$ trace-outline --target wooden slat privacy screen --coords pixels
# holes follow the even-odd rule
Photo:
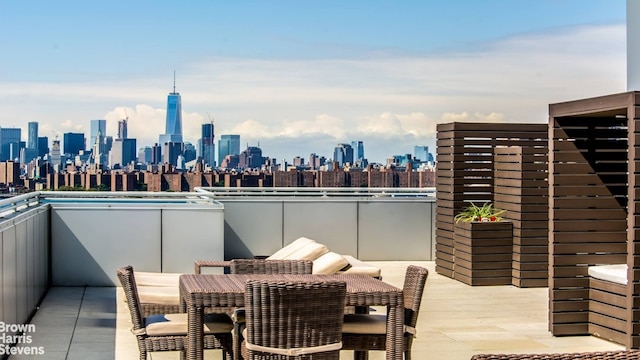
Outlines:
[[[629,92],[549,105],[549,133],[551,137],[549,153],[549,294],[550,298],[549,319],[550,330],[555,335],[594,334],[623,344],[628,348],[638,348],[640,344],[639,286],[640,251],[637,219],[639,210],[637,181],[638,171],[638,109],[640,92]],[[588,267],[601,264],[628,264],[627,285],[614,285],[588,278]]]
[[[507,208],[507,220],[514,221],[514,232],[518,239],[515,244],[512,283],[518,286],[546,286],[546,273],[538,270],[546,265],[547,252],[540,245],[540,233],[545,232],[544,239],[546,245],[546,209],[543,204],[536,204],[532,198],[547,190],[546,179],[546,159],[548,148],[548,128],[546,124],[474,123],[455,122],[437,125],[436,214],[436,272],[455,279],[454,216],[472,202],[478,205],[498,201]],[[492,281],[475,282],[486,284],[504,284],[504,278],[496,278]],[[501,149],[516,146],[524,150],[495,153]],[[522,239],[533,241],[532,245],[523,244]],[[522,165],[514,165],[519,162],[527,161]],[[528,277],[533,280],[522,280]]]

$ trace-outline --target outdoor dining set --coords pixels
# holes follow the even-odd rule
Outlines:
[[[321,274],[313,271],[314,261],[307,259],[268,259],[237,259],[212,263],[196,262],[198,273],[201,266],[216,266],[225,268],[224,273],[206,274],[156,274],[134,271],[133,266],[122,266],[117,271],[131,316],[132,333],[136,336],[141,359],[147,359],[147,353],[159,351],[181,351],[181,358],[203,360],[204,350],[220,349],[225,359],[339,359],[341,350],[353,350],[355,359],[366,359],[368,350],[384,350],[388,359],[409,359],[421,300],[429,270],[422,267],[410,265],[406,270],[403,289],[384,282],[379,276],[339,272]]]

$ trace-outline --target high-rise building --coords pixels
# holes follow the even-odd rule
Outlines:
[[[181,142],[168,142],[164,144],[163,155],[163,162],[176,166],[178,161],[178,156],[183,154],[184,148],[184,144]]]
[[[120,138],[113,141],[111,152],[110,150],[109,155],[109,166],[112,168],[123,167],[127,166],[131,162],[136,160],[136,139]]]
[[[429,161],[429,155],[428,146],[417,145],[419,146],[414,146],[414,158],[422,162],[426,162]]]
[[[127,139],[127,125],[128,117],[127,119],[123,119],[119,121],[118,122],[118,131],[117,138],[120,139]]]
[[[38,150],[38,122],[29,122],[28,125],[28,131],[27,148],[34,149]]]
[[[38,156],[42,157],[47,154],[49,153],[48,137],[44,136],[45,137],[39,137],[37,138],[38,146],[37,145],[38,152]]]
[[[358,141],[352,141],[351,145],[353,149],[354,153],[354,161],[361,161],[365,159],[363,141],[362,141],[356,140]]]
[[[91,163],[99,165],[103,165],[107,164],[108,151],[106,148],[106,142],[103,133],[99,130],[96,135],[94,142],[92,146],[92,156]]]
[[[196,159],[197,158],[197,154],[196,147],[192,144],[189,142],[184,142],[183,145],[182,155],[184,159],[185,162],[189,162]]]
[[[168,95],[167,104],[165,134],[161,134],[159,140],[160,145],[164,147],[166,143],[170,142],[179,143],[183,143],[182,132],[182,121],[181,98],[180,94],[176,92],[175,81],[175,71],[174,74],[174,80],[173,91]]]
[[[56,138],[57,139],[53,140],[52,145],[50,156],[50,161],[55,170],[59,172],[61,164],[62,159],[61,157],[60,140]]]
[[[21,138],[21,128],[0,128],[0,161],[15,160],[12,157],[12,155],[18,158]]]
[[[247,147],[247,149],[240,153],[239,158],[239,162],[238,166],[241,168],[246,169],[260,168],[265,162],[266,158],[262,156],[262,150],[258,147]]]
[[[159,164],[163,163],[161,153],[162,153],[160,145],[156,143],[152,148],[152,155],[151,164]]]
[[[218,141],[218,164],[222,164],[223,161],[227,155],[240,155],[240,135],[222,135]]]
[[[97,138],[99,131],[104,138],[106,135],[106,120],[102,119],[98,119],[94,120],[90,120],[90,138],[88,146],[91,148],[93,148],[96,142],[96,138]]]
[[[201,150],[201,152],[199,155],[204,161],[208,166],[215,167],[215,154],[214,131],[214,126],[213,122],[202,124]]]
[[[304,158],[300,157],[301,156],[297,156],[293,158],[293,166],[300,167],[304,165]]]
[[[146,164],[152,163],[152,147],[146,146],[141,148],[138,151],[138,162],[140,162]]]
[[[84,133],[73,133],[69,132],[63,134],[63,154],[70,155],[74,156],[85,150],[85,140]]]
[[[349,164],[354,164],[354,152],[352,147],[348,144],[338,144],[334,150],[334,162],[337,162],[339,166],[344,166],[348,163]]]

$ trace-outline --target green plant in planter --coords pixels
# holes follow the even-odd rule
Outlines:
[[[461,222],[494,222],[503,220],[502,214],[505,214],[506,210],[495,209],[491,203],[488,202],[479,207],[473,203],[472,203],[461,212],[457,214],[454,218],[456,223]]]

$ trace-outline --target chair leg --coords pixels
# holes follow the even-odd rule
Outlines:
[[[354,360],[368,360],[368,351],[356,351],[358,350],[354,351]]]

